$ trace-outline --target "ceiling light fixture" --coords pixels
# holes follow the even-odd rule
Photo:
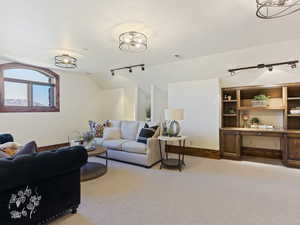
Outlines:
[[[72,69],[77,68],[77,59],[75,57],[71,57],[71,56],[67,54],[63,54],[61,55],[55,56],[55,65],[58,67],[68,69]]]
[[[273,70],[273,66],[269,66],[268,69],[271,73]]]
[[[125,70],[124,69],[129,71],[131,73],[134,71],[131,69],[138,67],[140,67],[142,71],[145,71],[145,64],[137,64],[139,65],[135,65],[118,68],[112,69],[110,71],[112,76],[116,75],[115,74],[115,71]]]
[[[257,17],[261,18],[262,19],[271,19],[283,17],[294,13],[300,10],[300,0],[256,0],[257,5],[257,9],[256,13]]]
[[[296,63],[292,63],[291,66],[292,70],[293,69],[297,68],[297,64]]]
[[[231,73],[231,77],[232,76],[234,75],[236,71],[246,70],[253,69],[258,69],[269,68],[267,69],[271,72],[275,66],[290,65],[292,69],[295,69],[297,67],[297,63],[299,63],[298,59],[293,61],[290,61],[277,63],[269,64],[259,64],[255,66],[244,67],[232,69],[229,69],[228,72]]]
[[[132,52],[136,52],[134,53],[146,51],[145,50],[148,48],[148,39],[146,35],[145,34],[134,31],[129,31],[131,32],[126,32],[121,34],[119,37],[119,49],[123,51]]]

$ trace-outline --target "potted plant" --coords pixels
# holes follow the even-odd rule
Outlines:
[[[252,100],[251,101],[253,107],[264,107],[268,106],[269,98],[270,97],[265,95],[265,94],[262,94],[254,96]]]
[[[260,122],[258,118],[254,117],[250,120],[251,126],[251,128],[255,128],[258,127],[259,123]]]

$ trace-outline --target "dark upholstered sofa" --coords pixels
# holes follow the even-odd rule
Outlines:
[[[61,215],[67,212],[75,213],[80,203],[80,167],[87,162],[87,152],[82,146],[76,146],[52,151],[22,155],[14,157],[0,159],[0,225],[31,225],[44,224]]]

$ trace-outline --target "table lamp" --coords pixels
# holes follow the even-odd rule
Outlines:
[[[179,135],[180,131],[180,123],[179,125],[178,121],[184,120],[184,110],[182,109],[165,109],[165,120],[167,121],[171,121],[171,122],[168,129],[168,135],[172,137],[176,137]]]

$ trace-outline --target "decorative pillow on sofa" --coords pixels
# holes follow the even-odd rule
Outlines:
[[[14,142],[6,142],[8,143],[1,144],[0,147],[1,152],[2,152],[9,156],[14,156],[16,154],[17,150],[20,146],[18,143]]]
[[[156,131],[158,128],[158,126],[150,127],[149,128],[148,124],[145,124],[145,127],[141,130],[138,138],[137,141],[138,142],[142,143],[147,144],[147,139],[153,137],[156,132]]]
[[[18,156],[16,155],[21,155],[34,153],[37,152],[37,146],[35,141],[32,141],[28,143],[22,147],[17,151],[15,155]]]
[[[121,139],[121,129],[116,127],[105,127],[103,133],[103,139],[106,140],[116,140]]]
[[[5,153],[1,150],[0,151],[0,159],[3,158],[11,157],[9,155]]]
[[[3,150],[8,148],[13,149],[18,149],[20,146],[21,145],[15,142],[8,142],[0,145],[0,149]]]

